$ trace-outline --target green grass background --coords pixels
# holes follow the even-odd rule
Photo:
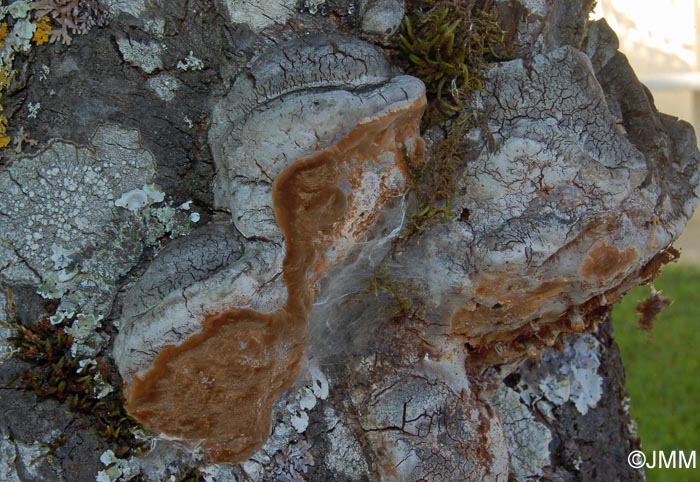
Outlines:
[[[648,297],[650,287],[639,287],[630,292],[613,312],[615,336],[621,351],[627,379],[627,385],[631,401],[631,415],[637,421],[644,451],[649,457],[652,450],[696,450],[696,458],[700,456],[700,267],[686,265],[669,265],[654,283],[655,287],[673,300],[673,304],[660,314],[650,332],[641,331],[637,326],[636,303]],[[696,469],[647,469],[647,482],[700,482],[700,459]]]

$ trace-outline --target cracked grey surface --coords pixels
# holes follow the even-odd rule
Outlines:
[[[124,379],[128,381],[136,374],[149,367],[161,347],[168,344],[175,344],[202,328],[197,324],[193,324],[193,320],[201,320],[213,303],[225,301],[244,304],[252,298],[272,267],[260,259],[259,243],[249,244],[245,252],[230,223],[219,224],[213,223],[197,229],[189,236],[175,240],[168,244],[151,263],[146,271],[130,289],[126,297],[120,320],[120,332],[115,340],[113,355]]]
[[[475,346],[523,328],[535,332],[560,318],[570,308],[614,288],[638,270],[679,235],[698,201],[698,152],[689,141],[675,142],[684,150],[661,155],[643,154],[608,108],[607,100],[586,55],[570,47],[563,47],[525,61],[516,60],[496,65],[489,73],[480,99],[489,117],[487,136],[490,142],[477,140],[478,156],[464,165],[456,193],[451,198],[454,214],[468,213],[468,219],[437,227],[423,239],[422,247],[410,249],[391,267],[401,279],[414,282],[430,292],[431,320],[443,325],[443,330],[463,335]],[[446,320],[458,309],[462,312],[459,323],[447,327]],[[679,123],[667,135],[682,137],[688,128]],[[664,155],[674,155],[674,162],[668,164]],[[427,261],[415,262],[427,253]]]
[[[121,315],[129,318],[141,316],[154,308],[160,300],[168,294],[205,279],[228,267],[243,256],[242,246],[228,224],[212,224],[196,230],[186,237],[175,240],[167,245],[150,265],[137,284],[131,288],[127,297],[135,301],[126,307]]]
[[[431,369],[429,361],[414,359],[415,351],[411,350],[412,341],[400,342],[401,351],[392,361],[392,356],[379,354],[365,358],[351,367],[350,386],[347,394],[352,402],[361,433],[368,446],[369,460],[373,461],[374,477],[379,480],[388,481],[424,480],[443,481],[463,480],[473,482],[484,480],[506,482],[508,475],[508,455],[500,419],[492,416],[493,408],[486,399],[476,392],[469,382],[457,387],[449,385],[449,377],[441,376]],[[396,349],[395,342],[390,334],[382,340]],[[400,329],[392,336],[402,336]]]
[[[501,385],[494,398],[494,404],[502,414],[503,428],[510,452],[510,475],[516,482],[525,482],[544,475],[543,469],[551,464],[549,445],[550,445],[552,438],[549,428],[535,419],[523,402],[521,402],[519,394],[507,386]]]
[[[557,251],[579,236],[588,223],[605,213],[621,210],[633,225],[645,222],[634,216],[637,212],[653,216],[659,193],[655,186],[644,186],[648,172],[645,159],[625,137],[623,128],[615,123],[607,108],[602,90],[596,83],[587,58],[576,50],[565,47],[545,56],[536,56],[527,68],[522,61],[513,61],[497,67],[490,73],[487,91],[493,92],[490,129],[493,133],[497,147],[493,153],[486,152],[468,168],[463,182],[464,204],[479,212],[479,217],[472,225],[477,240],[475,258],[482,265],[501,264],[506,260],[529,266],[543,266]],[[619,235],[643,252],[651,232],[629,225]],[[657,232],[658,242],[663,245],[671,240],[670,233]],[[555,267],[561,274],[561,265]]]
[[[324,461],[329,470],[339,478],[344,478],[348,480],[364,480],[370,477],[369,467],[363,453],[361,445],[350,429],[340,416],[331,407],[327,407],[324,412],[325,422],[329,428],[326,434],[329,443],[330,449],[326,454]]]
[[[594,2],[590,0],[573,1],[569,0],[551,2],[544,0],[497,0],[496,4],[500,13],[500,17],[515,32],[511,41],[511,47],[517,57],[527,58],[537,54],[544,54],[563,46],[571,46],[579,49],[589,26],[589,15],[592,10]]]
[[[379,49],[365,42],[341,36],[328,37],[316,34],[286,43],[284,48],[270,49],[253,62],[247,72],[238,75],[229,93],[215,108],[209,137],[217,167],[217,174],[214,185],[215,206],[231,211],[235,227],[246,237],[266,237],[277,240],[281,238],[270,203],[273,179],[292,161],[334,144],[350,131],[360,120],[376,113],[387,106],[415,96],[416,84],[401,75],[390,80],[392,69]]]

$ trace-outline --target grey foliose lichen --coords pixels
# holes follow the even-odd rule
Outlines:
[[[115,17],[122,13],[130,15],[138,19],[143,14],[146,9],[145,0],[104,0],[102,3],[106,6],[111,16]]]
[[[517,383],[512,387],[502,384],[494,397],[494,403],[502,415],[504,430],[509,449],[511,473],[517,481],[525,481],[544,474],[543,469],[552,464],[549,446],[553,439],[551,431],[544,422],[556,419],[554,409],[570,402],[581,415],[586,415],[590,409],[595,407],[602,396],[602,377],[597,373],[600,362],[600,343],[591,333],[564,340],[562,350],[546,349],[537,365],[533,363],[527,370],[520,370]],[[542,417],[538,422],[537,416]]]
[[[529,406],[541,400],[545,400],[555,407],[568,402],[572,403],[581,415],[585,415],[590,409],[595,407],[602,396],[602,378],[598,373],[598,368],[600,364],[600,343],[591,333],[564,340],[562,351],[550,350],[545,351],[542,356],[542,364],[538,370],[536,366],[524,373],[515,389]],[[546,411],[546,407],[541,404],[537,407],[542,411]]]
[[[129,63],[139,68],[149,75],[163,68],[163,65],[161,57],[162,51],[161,47],[157,42],[153,41],[147,43],[125,38],[117,39],[117,44],[124,60]]]
[[[510,460],[510,477],[517,482],[525,482],[544,475],[543,469],[552,464],[549,446],[552,440],[552,434],[546,425],[537,421],[526,405],[522,402],[518,393],[505,385],[501,385],[494,398],[494,403],[502,415],[503,427],[508,445]]]
[[[77,146],[70,142],[55,140],[36,155],[17,159],[0,174],[0,282],[5,286],[28,285],[36,287],[43,297],[62,300],[56,318],[71,317],[77,313],[96,322],[109,312],[117,288],[115,283],[137,263],[143,247],[143,225],[140,218],[114,204],[122,194],[152,181],[155,174],[155,166],[153,156],[141,146],[137,132],[114,125],[105,125],[97,129],[88,146]]]

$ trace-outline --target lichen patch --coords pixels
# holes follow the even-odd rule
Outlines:
[[[79,146],[67,141],[55,140],[34,156],[20,158],[0,174],[0,247],[4,266],[0,271],[0,281],[10,285],[26,284],[36,286],[45,298],[63,298],[58,313],[77,311],[97,317],[109,312],[116,289],[117,280],[137,263],[142,249],[142,227],[135,216],[122,216],[114,202],[123,194],[151,182],[155,174],[155,163],[152,155],[141,146],[138,133],[112,124],[97,128],[88,146]]]

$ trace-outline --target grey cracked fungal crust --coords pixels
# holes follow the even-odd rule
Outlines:
[[[117,280],[128,272],[137,262],[142,250],[143,226],[139,218],[114,204],[122,194],[152,181],[156,171],[153,156],[141,146],[138,132],[115,125],[103,125],[96,130],[88,146],[80,146],[64,140],[52,140],[45,149],[30,157],[20,157],[0,174],[0,281],[4,286],[34,285],[45,298],[61,299],[59,313],[78,312],[98,318],[109,313],[116,290]]]
[[[263,263],[256,263],[256,246],[249,247],[244,256],[243,246],[229,223],[212,223],[197,229],[188,236],[174,240],[167,245],[150,264],[146,271],[128,291],[121,317],[119,334],[115,340],[113,354],[124,378],[128,380],[150,365],[160,348],[165,345],[177,343],[202,328],[192,323],[192,318],[201,319],[214,301],[237,296],[231,302],[244,303],[248,300],[240,297],[253,295],[251,290],[259,285],[261,281],[250,283],[255,275],[266,276],[264,269],[271,267]]]
[[[115,342],[114,357],[127,384],[136,374],[142,375],[165,344],[178,344],[188,336],[201,330],[204,315],[234,307],[246,307],[265,312],[281,308],[286,300],[286,290],[281,273],[285,241],[275,221],[272,205],[272,183],[275,177],[294,161],[337,143],[356,126],[412,105],[425,94],[422,82],[410,76],[395,75],[380,50],[365,42],[337,35],[324,36],[319,34],[293,40],[262,53],[234,82],[229,93],[215,107],[209,137],[217,167],[214,191],[218,206],[232,211],[231,232],[240,232],[244,255],[226,269],[172,290],[169,283],[159,289],[160,300],[139,301],[141,283],[154,286],[159,283],[148,280],[157,270],[147,271],[134,289],[134,298],[129,297],[121,318],[122,329]],[[400,191],[405,188],[406,178],[393,154],[387,153],[380,161],[363,163],[361,184],[354,194],[358,209],[355,215],[372,217],[384,192]],[[348,230],[326,256],[331,263],[339,261],[364,234],[353,222],[348,222]],[[175,259],[183,251],[200,252],[198,246],[184,241],[167,250]],[[155,308],[145,313],[133,307],[146,305]],[[154,264],[168,264],[155,258]]]
[[[246,237],[256,236],[281,239],[270,204],[273,179],[292,161],[334,144],[362,120],[403,101],[416,98],[422,90],[422,84],[416,79],[406,76],[391,77],[392,69],[379,48],[350,37],[313,34],[287,43],[281,48],[270,49],[254,60],[247,71],[239,74],[229,93],[215,108],[209,138],[217,168],[214,186],[215,206],[230,210],[236,228]]]
[[[571,333],[586,328],[582,322],[596,299],[595,306],[607,306],[606,294],[616,297],[633,286],[638,272],[679,235],[698,201],[698,152],[689,142],[676,142],[688,148],[666,154],[674,156],[675,162],[657,168],[667,158],[644,155],[631,141],[619,120],[611,112],[586,54],[570,47],[562,47],[527,61],[516,60],[496,65],[488,74],[480,101],[488,116],[487,144],[477,140],[478,156],[466,164],[451,202],[456,215],[468,213],[468,220],[439,227],[423,238],[421,247],[408,250],[392,271],[430,292],[431,320],[443,325],[445,331],[465,340],[485,361],[486,366],[538,352],[543,346],[553,344],[561,333]],[[681,137],[689,128],[677,122],[670,134]],[[415,262],[421,253],[428,253],[426,262]]]
[[[505,447],[499,421],[490,416],[489,406],[473,397],[466,389],[459,395],[442,381],[410,373],[399,373],[382,381],[376,380],[369,392],[364,394],[357,390],[352,400],[360,414],[360,423],[370,445],[378,453],[380,480],[393,481],[418,480],[422,479],[438,481],[461,480],[498,480],[507,473]],[[474,450],[477,444],[482,450]]]
[[[421,338],[414,336],[417,324],[409,321],[405,324],[387,324],[374,332],[377,345],[371,346],[364,357],[329,356],[324,365],[340,383],[331,383],[330,393],[336,395],[330,399],[338,413],[344,413],[344,419],[353,429],[354,435],[362,444],[372,471],[371,480],[395,481],[422,480],[445,482],[456,480],[475,481],[487,480],[506,481],[508,472],[508,450],[501,422],[488,398],[465,376],[463,348],[453,344],[439,336]],[[358,328],[371,330],[370,325]],[[333,461],[326,458],[326,466]],[[346,443],[353,445],[350,438]],[[352,408],[347,407],[348,399]]]

